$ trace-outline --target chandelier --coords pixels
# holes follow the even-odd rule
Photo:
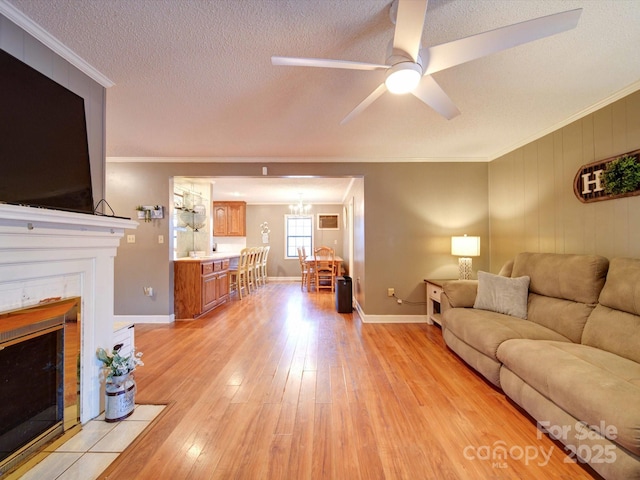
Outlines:
[[[298,203],[289,205],[290,212],[294,215],[302,215],[307,214],[310,210],[312,205],[308,204],[303,204],[302,198],[301,194]]]

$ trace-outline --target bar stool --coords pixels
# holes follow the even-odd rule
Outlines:
[[[243,248],[240,253],[237,267],[233,268],[229,270],[229,280],[230,290],[236,289],[239,295],[239,297],[242,301],[242,294],[243,282],[247,292],[250,293],[248,280],[249,276],[248,264],[250,249],[248,248]]]

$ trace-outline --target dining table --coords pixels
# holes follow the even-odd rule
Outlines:
[[[334,268],[335,273],[336,271],[336,276],[342,276],[342,268],[343,258],[337,255],[333,256]],[[314,266],[316,261],[316,256],[312,255],[308,255],[305,259],[305,262],[312,270]],[[317,258],[318,261],[329,261],[332,257],[328,255],[318,255]],[[307,290],[310,291],[310,282],[307,282]]]

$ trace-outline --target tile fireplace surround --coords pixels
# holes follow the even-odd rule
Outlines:
[[[15,310],[37,304],[45,299],[75,297],[81,297],[82,336],[81,341],[80,406],[80,419],[82,424],[99,415],[103,406],[100,377],[100,364],[95,355],[97,347],[109,348],[112,343],[114,316],[114,258],[125,229],[134,229],[139,224],[134,221],[109,217],[0,204],[0,312]]]

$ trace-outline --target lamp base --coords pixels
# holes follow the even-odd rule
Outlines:
[[[472,258],[466,257],[460,257],[459,260],[459,280],[467,280],[471,279],[472,269]]]

